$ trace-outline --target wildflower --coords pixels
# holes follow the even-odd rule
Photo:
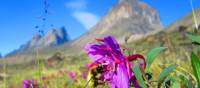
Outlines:
[[[73,80],[76,78],[76,73],[74,72],[69,72],[68,75],[69,78]]]
[[[82,77],[83,79],[87,79],[87,74],[88,76],[87,72],[82,72]]]
[[[111,36],[107,36],[103,38],[105,39],[97,39],[97,41],[101,42],[98,44],[87,44],[86,47],[85,47],[88,54],[92,60],[94,62],[88,67],[91,68],[101,66],[103,67],[102,74],[100,77],[103,82],[109,82],[112,87],[113,88],[129,88],[129,85],[135,81],[130,79],[134,76],[132,69],[131,71],[131,65],[132,65],[131,61],[135,60],[138,58],[142,58],[143,62],[144,63],[141,63],[143,69],[145,68],[146,64],[145,65],[145,60],[143,56],[139,54],[135,54],[131,56],[126,57],[122,52],[119,45],[115,39]]]
[[[87,79],[88,76],[88,72],[89,68],[88,70],[89,66],[87,63],[85,66],[81,66],[79,69],[80,74],[81,72],[81,76],[83,79]]]
[[[23,88],[33,88],[34,84],[34,81],[32,80],[24,80],[23,83]]]
[[[23,88],[40,88],[39,82],[38,84],[37,82],[38,81],[30,80],[24,80],[23,83]],[[48,88],[44,85],[42,86],[40,87],[42,88]]]

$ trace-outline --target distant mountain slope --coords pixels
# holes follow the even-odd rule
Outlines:
[[[37,48],[42,49],[51,47],[55,47],[59,45],[63,44],[69,41],[70,40],[67,32],[65,28],[63,27],[59,29],[53,29],[49,31],[45,34],[43,35],[38,33],[34,35],[33,35],[32,39],[25,44],[23,45],[18,49],[8,54],[7,56],[9,56],[17,54],[26,54],[33,51],[33,50]]]
[[[85,43],[90,41],[92,39],[90,38],[101,37],[107,35],[112,35],[120,39],[120,37],[125,36],[125,35],[130,33],[133,37],[140,35],[142,36],[148,34],[149,34],[162,29],[162,27],[158,13],[153,9],[143,2],[141,2],[137,0],[121,0],[117,5],[113,7],[107,15],[95,26],[89,32],[84,35],[79,39],[72,44],[85,44]]]
[[[120,0],[118,4],[114,6],[113,7],[106,16],[102,18],[102,20],[93,27],[92,28],[90,31],[83,35],[78,39],[69,44],[64,45],[60,48],[57,50],[61,49],[65,49],[68,50],[70,46],[71,47],[73,48],[71,52],[74,50],[75,52],[79,51],[83,49],[85,44],[89,42],[92,42],[95,38],[99,38],[104,36],[106,35],[110,35],[115,36],[121,43],[122,41],[124,36],[130,35],[131,36],[130,41],[136,40],[147,35],[155,33],[159,31],[163,28],[158,14],[155,9],[152,8],[143,2],[141,2],[138,0]]]
[[[195,27],[194,20],[193,22],[193,17],[192,13],[189,13],[188,15],[182,18],[176,22],[172,24],[167,28],[169,30],[167,31],[177,30],[179,26],[190,26]],[[196,18],[198,19],[196,19],[198,23],[199,26],[200,24],[200,8],[199,8],[195,10]]]

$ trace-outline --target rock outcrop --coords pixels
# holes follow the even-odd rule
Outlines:
[[[133,41],[146,36],[150,34],[156,33],[162,29],[162,24],[161,24],[159,16],[155,9],[151,8],[150,6],[145,3],[138,0],[120,0],[118,4],[113,7],[105,17],[103,17],[101,21],[92,28],[89,32],[82,36],[71,44],[71,46],[76,47],[81,47],[78,49],[85,48],[83,47],[86,43],[90,42],[96,38],[102,37],[107,35],[111,35],[116,37],[118,40],[119,41],[123,42],[123,37],[127,35],[131,36],[130,37],[128,41]]]

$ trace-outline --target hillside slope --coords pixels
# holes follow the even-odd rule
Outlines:
[[[94,26],[91,30],[83,35],[79,38],[73,41],[72,42],[61,46],[54,50],[61,51],[68,53],[77,53],[83,50],[83,49],[86,44],[86,43],[93,42],[95,38],[99,38],[104,36],[107,35],[111,35],[118,39],[119,43],[123,43],[123,40],[124,36],[130,36],[132,37],[128,40],[131,41],[133,41],[147,36],[151,34],[153,34],[159,31],[163,28],[158,14],[155,9],[152,8],[145,3],[138,0],[120,0],[119,3],[114,6],[113,7],[108,13],[105,17],[103,17],[101,21]]]
[[[190,14],[187,14],[187,16],[184,16],[184,17],[180,19],[176,22],[172,24],[167,28],[165,28],[169,30],[167,31],[170,31],[177,30],[179,26],[189,26],[194,28],[195,26],[195,24],[193,20],[194,20],[193,17],[192,13],[188,13]],[[199,8],[195,10],[196,18],[198,25],[200,25],[200,8]]]

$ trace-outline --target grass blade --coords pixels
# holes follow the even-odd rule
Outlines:
[[[160,74],[158,78],[158,85],[162,84],[162,83],[167,76],[172,72],[173,72],[174,68],[175,70],[177,66],[173,64],[174,65],[171,65],[164,69]]]
[[[186,36],[193,41],[199,44],[200,44],[200,36],[195,35],[191,34],[188,33]]]
[[[137,80],[138,80],[139,84],[142,88],[147,88],[147,85],[146,85],[144,80],[143,79],[142,75],[139,64],[137,63],[136,62],[133,68],[133,70]]]
[[[200,60],[197,55],[193,52],[192,51],[191,58],[191,62],[194,74],[197,80],[198,84],[199,87],[200,85]]]
[[[191,77],[189,77],[188,82],[188,88],[194,88],[192,86],[192,82]]]
[[[147,55],[147,69],[150,68],[151,64],[152,64],[156,57],[157,55],[158,57],[159,53],[165,49],[167,48],[165,47],[157,47],[159,48],[155,48],[150,51]]]

